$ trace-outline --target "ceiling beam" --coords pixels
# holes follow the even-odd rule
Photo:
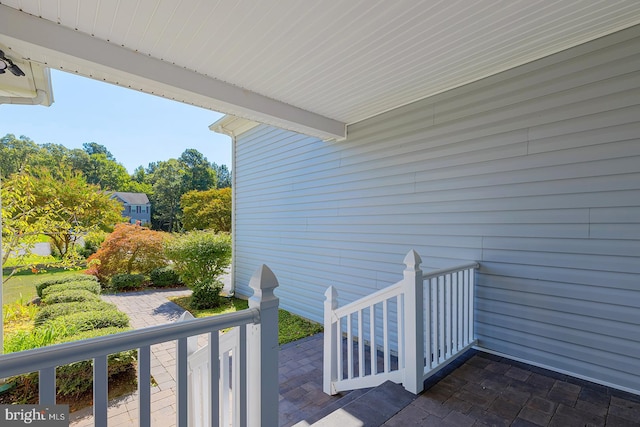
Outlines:
[[[159,83],[159,88],[167,86],[180,92],[208,98],[212,109],[325,139],[345,139],[346,124],[309,111],[308,111],[181,67],[128,49],[71,29],[50,21],[36,17],[4,5],[0,5],[0,34],[47,51],[46,54],[53,56],[60,54],[93,64],[98,70],[115,70],[117,74]]]

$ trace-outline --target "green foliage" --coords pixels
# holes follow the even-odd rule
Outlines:
[[[322,325],[299,316],[279,308],[279,343],[280,345],[322,332],[323,328]],[[169,298],[171,301],[188,310],[197,318],[206,317],[248,309],[248,301],[236,298],[223,298],[220,306],[212,309],[196,309],[192,307],[193,296]]]
[[[150,272],[150,277],[151,281],[154,285],[158,287],[171,286],[181,284],[180,276],[174,270],[171,266],[166,266],[157,268]]]
[[[129,328],[111,327],[81,332],[73,335],[66,334],[67,329],[56,332],[52,327],[47,328],[38,328],[31,334],[24,334],[20,337],[13,337],[9,342],[5,341],[5,352],[14,352],[55,344],[109,335],[127,331]],[[56,368],[56,382],[58,395],[76,397],[92,389],[93,373],[92,361],[84,361],[62,366]],[[134,363],[138,356],[135,349],[108,355],[108,376],[110,380],[118,374],[134,368]],[[15,377],[11,379],[21,385],[27,395],[22,396],[23,401],[27,401],[31,392],[34,396],[37,392],[38,382],[38,375],[34,373]]]
[[[86,280],[82,281],[75,281],[64,283],[59,284],[51,285],[42,290],[42,297],[46,299],[50,295],[57,293],[68,291],[79,290],[85,290],[90,292],[96,295],[99,295],[101,291],[101,287],[99,283],[94,280]]]
[[[53,213],[53,221],[44,232],[50,237],[53,244],[62,257],[71,257],[76,255],[75,247],[80,237],[92,231],[110,229],[117,223],[123,221],[121,214],[121,205],[97,185],[87,183],[86,179],[79,172],[75,172],[67,167],[60,167],[57,171],[58,176],[57,180],[48,170],[40,170],[37,182],[37,204],[45,206],[55,206]]]
[[[66,332],[65,336],[76,334],[80,332],[110,327],[117,327],[124,328],[129,327],[129,319],[125,313],[115,310],[102,310],[98,311],[87,311],[68,314],[51,319],[43,323],[42,327],[66,328]]]
[[[212,232],[200,231],[192,231],[169,241],[165,247],[166,254],[174,262],[174,269],[178,272],[184,283],[193,289],[194,295],[194,307],[203,308],[213,306],[219,302],[219,294],[222,286],[218,278],[230,264],[231,258],[231,237],[227,234],[216,234]]]
[[[63,290],[49,295],[43,298],[42,302],[46,304],[52,304],[73,302],[90,301],[99,301],[100,297],[94,293],[87,290],[81,289],[77,289],[73,290]]]
[[[200,281],[192,285],[192,293],[191,308],[198,309],[205,309],[220,306],[221,298],[220,293],[223,287],[222,282],[216,280],[212,282],[206,282]]]
[[[108,235],[97,252],[87,259],[89,266],[87,272],[96,276],[104,284],[108,283],[113,275],[126,273],[131,275],[137,273],[147,275],[154,269],[166,265],[167,259],[163,252],[164,242],[170,237],[167,233],[149,230],[148,228],[135,225],[122,223],[117,225],[112,233]]]
[[[97,279],[93,276],[87,274],[79,273],[74,274],[68,274],[60,276],[49,277],[40,281],[35,284],[36,291],[38,296],[42,298],[44,289],[52,285],[64,283],[82,281],[80,282],[89,281],[93,281],[97,282]]]
[[[79,249],[79,254],[85,258],[87,258],[93,254],[97,252],[101,245],[104,241],[106,239],[107,233],[101,230],[97,230],[87,234],[84,238],[84,244],[83,248]]]
[[[167,242],[165,248],[166,255],[174,264],[174,268],[187,285],[192,285],[199,282],[211,283],[221,275],[231,262],[231,237],[227,234],[218,234],[207,231],[192,231],[179,236]]]
[[[213,189],[205,191],[191,191],[183,195],[180,202],[183,212],[183,225],[186,230],[203,230],[207,229],[217,232],[231,232],[232,192],[231,188],[224,188],[222,189]]]
[[[55,344],[59,338],[70,335],[75,332],[61,322],[54,324],[45,324],[30,331],[20,331],[8,335],[4,341],[4,353],[10,353],[33,349]]]
[[[125,273],[123,274],[117,274],[111,277],[109,284],[110,289],[118,291],[138,289],[144,284],[145,276],[141,274],[129,274]]]
[[[110,311],[117,310],[116,306],[101,300],[99,301],[85,301],[61,303],[43,306],[38,310],[34,317],[34,325],[37,327],[52,319],[62,316],[75,313],[93,311]]]

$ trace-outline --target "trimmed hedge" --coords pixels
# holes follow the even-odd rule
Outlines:
[[[74,274],[45,280],[40,282],[35,285],[36,289],[37,295],[42,298],[42,291],[48,287],[52,285],[70,282],[77,281],[84,281],[91,280],[97,282],[97,278],[91,275],[80,273],[76,273],[78,274]]]
[[[109,286],[113,290],[119,291],[124,290],[131,290],[141,288],[145,280],[145,276],[141,274],[117,274],[111,277]]]
[[[43,323],[43,326],[50,326],[62,329],[66,327],[67,331],[74,335],[84,331],[113,327],[125,328],[129,327],[129,318],[125,313],[115,310],[106,311],[103,310],[99,311],[84,311],[60,316]]]
[[[150,274],[150,278],[153,285],[160,287],[177,285],[182,283],[179,274],[173,270],[172,266],[164,266],[166,267],[155,268]]]
[[[97,295],[87,290],[81,289],[77,289],[75,290],[66,290],[54,293],[53,293],[42,299],[42,302],[48,305],[50,304],[63,303],[85,301],[100,301],[100,297]]]
[[[56,367],[56,382],[58,394],[70,397],[77,397],[90,390],[93,385],[93,365],[91,360]],[[119,374],[134,369],[137,356],[137,350],[129,350],[108,355],[108,380]],[[109,335],[125,331],[129,328],[115,327],[110,327],[82,332],[74,335],[61,338],[50,344],[56,344]],[[10,380],[22,386],[25,394],[23,397],[25,401],[37,398],[38,386],[38,373],[32,373],[14,377]]]
[[[89,280],[79,281],[70,282],[59,284],[51,285],[42,290],[42,297],[45,298],[51,294],[60,292],[68,290],[79,290],[81,289],[86,290],[94,294],[99,295],[101,291],[101,286],[97,281]]]
[[[98,311],[112,311],[117,310],[117,307],[113,304],[102,301],[75,301],[77,302],[60,303],[44,306],[41,307],[35,316],[34,323],[36,327],[41,325],[47,321],[58,317],[79,312]]]
[[[56,370],[56,382],[58,393],[68,396],[78,396],[90,390],[93,385],[93,365],[92,361],[88,360],[58,367]],[[137,350],[132,350],[134,349],[108,355],[108,378],[124,372],[134,367],[133,363],[137,360]],[[60,340],[57,343],[69,342],[109,335],[130,330],[126,327],[108,327],[94,330],[88,330]]]

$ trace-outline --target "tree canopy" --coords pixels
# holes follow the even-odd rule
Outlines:
[[[206,212],[201,214],[192,209],[187,209],[190,213],[185,214],[181,200],[182,196],[191,191],[207,192],[211,190],[231,187],[231,173],[227,166],[209,162],[203,154],[194,149],[187,149],[176,159],[172,159],[150,162],[146,168],[140,166],[130,175],[126,169],[105,146],[95,142],[86,142],[81,149],[71,149],[59,144],[38,144],[24,136],[17,138],[11,134],[7,134],[0,141],[0,178],[5,179],[28,166],[35,178],[58,180],[62,182],[69,179],[69,173],[81,174],[86,183],[107,192],[117,191],[143,193],[147,194],[151,202],[152,226],[155,230],[178,231],[184,229],[183,222],[188,223],[189,229],[201,228],[205,215],[211,217],[218,212],[222,215],[227,215],[226,210],[216,202],[216,206],[206,207]],[[226,218],[219,218],[214,228],[223,230],[229,222]],[[198,197],[193,196],[187,203],[191,206]]]

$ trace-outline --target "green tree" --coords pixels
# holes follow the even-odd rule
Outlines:
[[[177,160],[183,167],[185,171],[183,178],[185,191],[196,190],[206,190],[216,187],[216,174],[210,163],[208,161],[200,152],[194,149],[186,149]]]
[[[171,159],[163,162],[158,162],[155,171],[151,174],[150,179],[153,191],[151,196],[152,210],[152,228],[172,232],[180,229],[180,198],[185,191],[184,186],[186,172],[183,166],[175,159]]]
[[[30,164],[38,155],[40,151],[40,147],[35,142],[24,136],[17,138],[12,134],[8,134],[0,139],[0,178],[4,179],[20,171],[26,166]]]
[[[59,206],[56,201],[52,206],[38,205],[36,192],[37,184],[36,180],[28,171],[28,167],[19,172],[12,174],[1,182],[0,196],[2,204],[2,267],[11,256],[18,259],[9,275],[3,277],[3,283],[7,281],[22,269],[26,267],[24,261],[30,254],[41,233],[49,228],[53,221],[53,211]]]
[[[99,154],[104,155],[109,160],[115,161],[115,158],[109,150],[103,145],[99,144],[95,142],[90,142],[86,143],[83,143],[83,148],[86,153],[90,156]]]
[[[203,230],[207,229],[215,231],[230,232],[231,228],[232,196],[231,188],[227,188],[206,190],[207,191],[192,191],[185,193],[182,197],[180,202],[183,213],[182,218],[184,230]]]
[[[43,234],[48,235],[58,252],[63,258],[75,256],[75,246],[79,239],[86,234],[100,229],[104,231],[112,229],[115,224],[122,221],[121,210],[121,205],[107,193],[101,190],[99,186],[87,183],[82,174],[67,167],[61,166],[55,178],[47,169],[39,170],[35,183],[36,206],[51,208],[50,219],[47,230],[43,230]]]
[[[216,174],[217,180],[217,188],[226,188],[232,186],[232,180],[231,173],[226,165],[218,165],[215,163],[213,163],[212,166]]]

